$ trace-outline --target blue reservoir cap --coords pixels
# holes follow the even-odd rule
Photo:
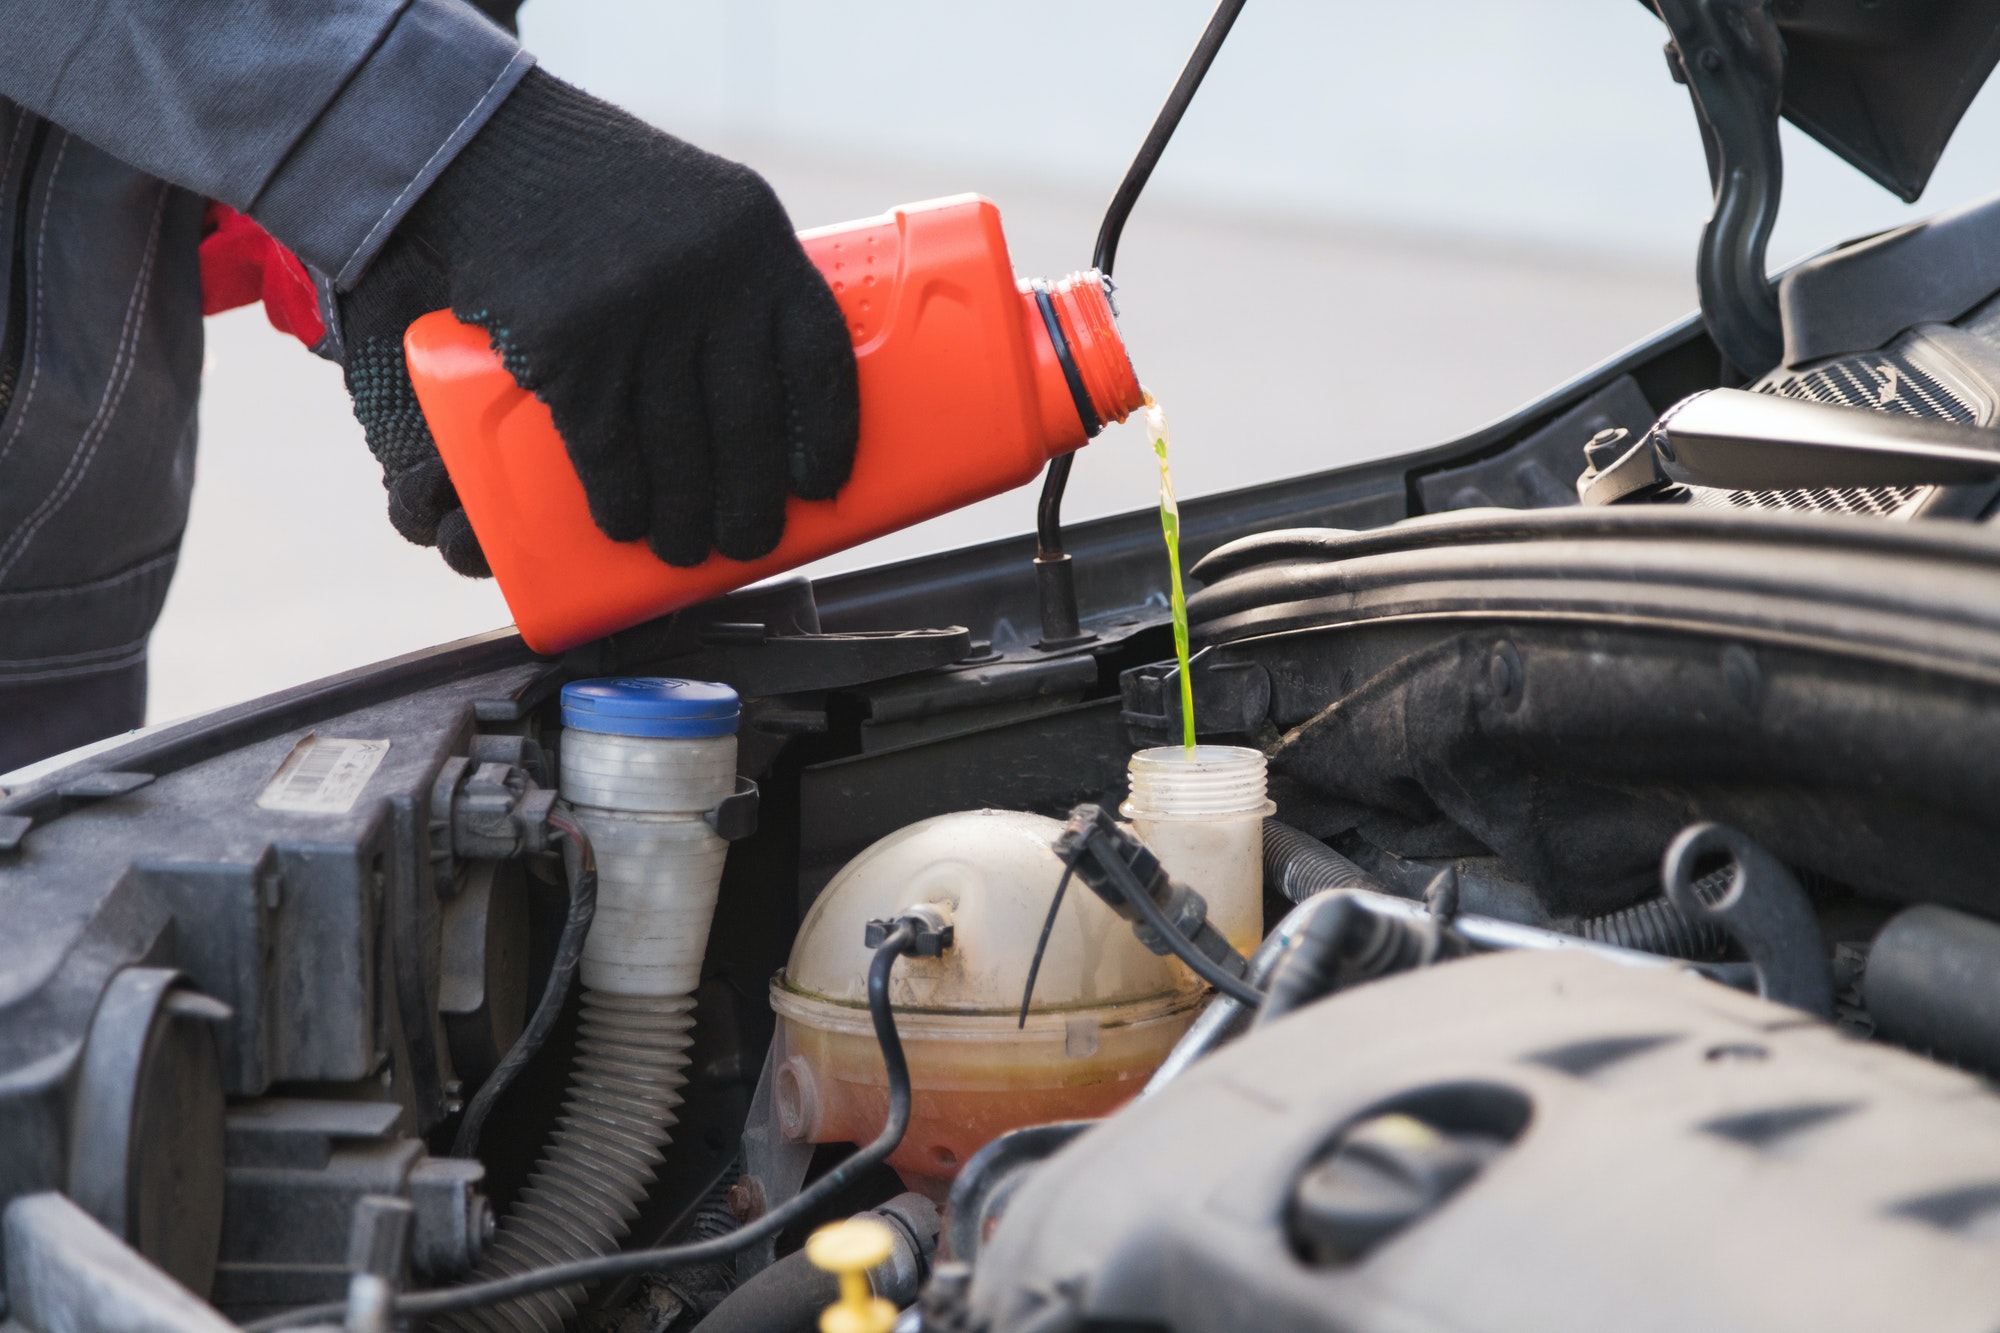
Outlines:
[[[741,707],[736,691],[723,683],[656,677],[620,677],[571,682],[562,689],[563,726],[591,732],[650,738],[700,738],[730,735],[736,731]]]

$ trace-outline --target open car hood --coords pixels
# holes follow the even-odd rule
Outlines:
[[[1906,202],[1914,202],[1922,193],[1950,137],[2000,57],[2000,0],[1774,0],[1776,20],[1787,49],[1782,114],[1826,147]]]

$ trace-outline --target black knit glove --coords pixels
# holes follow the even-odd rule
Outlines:
[[[393,235],[356,289],[340,300],[345,381],[369,448],[382,466],[390,520],[399,533],[414,544],[436,546],[449,567],[466,576],[489,577],[491,572],[438,453],[408,376],[402,341],[410,322],[447,304],[444,276],[408,238]]]
[[[670,564],[698,565],[714,550],[745,561],[769,553],[783,533],[786,495],[829,499],[850,474],[859,415],[852,341],[830,289],[805,255],[775,194],[758,174],[670,137],[542,72],[533,70],[415,206],[397,236],[436,257],[456,315],[486,328],[515,379],[549,406],[600,529],[615,540],[645,539]]]

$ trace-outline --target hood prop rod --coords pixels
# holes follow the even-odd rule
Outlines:
[[[1247,0],[1221,0],[1113,197],[1101,225],[1093,256],[1093,267],[1104,276],[1108,290],[1124,225]],[[1077,646],[1096,636],[1082,632],[1071,557],[1064,550],[1061,526],[1061,508],[1074,457],[1067,452],[1048,463],[1037,511],[1037,553],[1035,567],[1041,626],[1040,648],[1054,650]]]

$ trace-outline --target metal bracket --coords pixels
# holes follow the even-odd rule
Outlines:
[[[1693,394],[1668,409],[1648,433],[1607,466],[1586,471],[1578,482],[1582,504],[1603,505],[1641,497],[1672,484],[1746,490],[1830,486],[1945,485],[1989,481],[2000,474],[2000,433],[1985,428],[1812,402],[1732,389],[1712,389]]]

